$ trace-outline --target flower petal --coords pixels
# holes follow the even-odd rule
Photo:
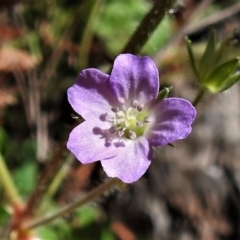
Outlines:
[[[112,88],[114,93],[119,97],[123,98],[128,101],[139,100],[142,105],[149,101],[156,98],[158,93],[159,87],[159,76],[158,71],[154,63],[150,58],[146,56],[144,57],[140,57],[129,54],[121,54],[115,59],[112,71],[110,77],[110,84]]]
[[[103,123],[98,124],[90,121],[86,121],[74,128],[70,134],[67,144],[67,148],[75,155],[78,160],[84,164],[93,162],[104,159],[108,159],[116,156],[120,152],[118,151],[124,150],[125,146],[123,142],[118,142],[119,140],[111,138],[109,131],[106,130],[110,128],[105,126],[105,129],[99,127],[104,125]]]
[[[109,76],[96,69],[86,69],[80,73],[75,84],[68,89],[68,99],[73,109],[85,119],[99,118],[100,115],[106,113],[110,112],[110,108],[111,103],[114,103],[114,98],[112,94],[109,89]]]
[[[104,170],[109,177],[116,177],[120,179],[126,183],[131,183],[136,181],[145,173],[149,166],[151,162],[152,154],[152,150],[146,138],[142,137],[134,141],[129,142],[129,144],[116,156],[108,160],[101,161],[102,167],[103,165]]]
[[[155,107],[154,111],[155,117],[155,121],[156,121],[153,125],[149,130],[147,137],[151,145],[156,146],[162,146],[172,142],[179,139],[183,139],[187,137],[192,130],[191,125],[196,115],[196,110],[189,101],[183,99],[177,98],[168,98],[159,102]]]

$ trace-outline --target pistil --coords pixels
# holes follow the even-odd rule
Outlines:
[[[140,103],[137,99],[132,101],[130,106],[126,106],[126,102],[125,99],[120,97],[118,100],[120,107],[116,106],[111,108],[113,115],[108,114],[107,116],[106,114],[105,120],[111,124],[111,128],[110,126],[109,131],[111,134],[117,134],[120,138],[124,137],[128,139],[134,140],[135,139],[139,136],[143,135],[144,131],[144,126],[151,121],[150,118],[144,110],[144,105]]]

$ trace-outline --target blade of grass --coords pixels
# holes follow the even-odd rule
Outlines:
[[[0,154],[0,181],[3,187],[7,197],[9,201],[12,206],[17,206],[22,204],[22,201],[19,195],[16,187],[11,176],[10,172],[7,167],[5,163],[4,159],[1,153]]]

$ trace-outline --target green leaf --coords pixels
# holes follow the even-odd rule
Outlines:
[[[193,50],[192,52],[191,42],[188,37],[185,37],[185,41],[187,48],[189,56],[191,66],[192,66],[193,73],[194,73],[199,82],[201,82],[201,80],[197,69],[196,64],[194,57]]]
[[[37,229],[37,233],[41,239],[52,240],[59,240],[59,232],[57,233],[55,229],[51,227],[47,226],[48,227],[41,227]]]
[[[198,71],[200,75],[202,80],[204,81],[204,78],[205,80],[207,74],[209,74],[210,70],[211,70],[214,56],[216,45],[216,32],[213,30],[212,30],[209,36],[206,48],[200,61],[198,67]]]
[[[98,215],[98,211],[97,208],[95,208],[91,206],[86,206],[82,208],[81,208],[77,211],[78,215],[79,219],[80,218],[82,228],[83,227],[89,225],[95,221]]]
[[[9,212],[8,214],[4,207],[0,204],[0,225],[3,226],[3,224],[10,220],[10,217]]]
[[[23,165],[16,170],[13,175],[14,182],[15,182],[18,188],[21,195],[27,195],[32,191],[35,186],[37,175],[37,167],[35,163],[33,162],[28,162]]]
[[[215,59],[213,63],[214,64],[213,66],[217,67],[227,61],[230,60],[230,55],[231,49],[234,43],[235,42],[233,37],[233,33],[231,33],[223,39],[220,45],[215,53]]]
[[[106,228],[102,230],[101,236],[101,240],[115,240],[116,238],[112,231],[109,229]]]
[[[27,35],[26,34],[26,39],[28,43],[28,45],[30,49],[31,54],[35,56],[36,57],[41,59],[42,57],[42,53],[40,45],[40,38],[39,34],[35,32],[32,32]]]

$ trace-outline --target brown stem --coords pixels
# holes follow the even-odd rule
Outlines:
[[[162,61],[168,52],[168,51],[172,49],[172,47],[178,45],[182,40],[185,35],[185,31],[196,16],[199,16],[200,13],[204,11],[204,9],[211,4],[213,0],[203,0],[195,9],[185,20],[181,27],[176,33],[165,45],[154,57],[153,60],[154,58],[155,64],[156,62],[158,66]]]
[[[149,37],[154,31],[163,18],[164,18],[166,9],[167,9],[172,1],[166,0],[157,0],[149,12],[144,18],[141,22],[141,23],[122,51],[122,53],[130,53],[135,54],[139,52],[139,51],[143,46],[145,44]]]

